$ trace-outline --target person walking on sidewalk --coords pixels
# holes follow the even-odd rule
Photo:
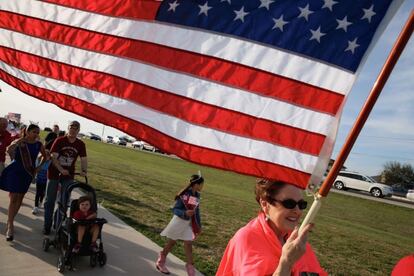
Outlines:
[[[61,185],[61,189],[64,189],[74,181],[75,165],[77,158],[80,157],[81,165],[81,176],[86,176],[87,172],[87,164],[86,147],[83,141],[77,138],[77,136],[80,130],[80,123],[77,121],[73,121],[69,124],[67,135],[57,138],[50,149],[51,155],[52,163],[49,167],[48,172],[48,180],[46,190],[46,197],[44,207],[45,208],[44,215],[44,223],[43,232],[46,236],[50,234],[54,209],[59,184]]]
[[[45,148],[48,150],[50,150],[53,144],[53,143],[59,135],[60,130],[58,125],[56,123],[53,127],[53,131],[49,132],[45,138]]]
[[[10,144],[13,140],[13,139],[7,129],[8,124],[8,120],[5,118],[0,118],[0,176],[5,167],[6,151],[6,149]]]
[[[36,191],[34,205],[35,205],[32,211],[32,214],[37,215],[39,211],[40,205],[42,204],[44,197],[46,188],[47,180],[47,171],[49,166],[51,162],[50,158],[50,154],[48,150],[46,150],[47,157],[48,159],[41,167],[35,178],[36,187]],[[37,159],[37,164],[40,164],[41,162],[40,158]]]
[[[161,236],[165,236],[169,239],[167,243],[159,254],[159,256],[156,262],[156,267],[161,273],[168,274],[170,273],[166,266],[166,257],[176,243],[177,240],[182,240],[184,243],[184,248],[187,260],[186,269],[189,276],[195,276],[195,269],[193,265],[192,246],[192,242],[201,232],[201,223],[199,206],[200,202],[200,193],[203,187],[204,180],[200,173],[197,175],[192,175],[187,186],[178,193],[175,197],[175,204],[173,208],[173,217],[165,229],[161,232]]]
[[[15,141],[9,146],[8,151],[13,158],[13,160],[11,164],[5,168],[0,178],[0,188],[6,191],[10,192],[10,199],[8,211],[8,215],[6,240],[11,242],[14,238],[14,219],[20,208],[24,197],[28,189],[33,178],[47,158],[45,149],[42,143],[38,141],[40,130],[37,125],[32,124],[27,128],[25,137],[23,137]],[[41,163],[36,168],[36,158],[40,152],[42,154],[43,158]]]

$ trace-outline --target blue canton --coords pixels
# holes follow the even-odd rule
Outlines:
[[[355,72],[371,41],[376,30],[392,1],[380,0],[363,0],[359,1],[343,0],[319,0],[315,1],[303,0],[296,1],[288,0],[202,0],[198,1],[186,0],[167,0],[162,3],[155,20],[181,25],[204,29],[239,37],[251,40],[323,61],[351,71]]]

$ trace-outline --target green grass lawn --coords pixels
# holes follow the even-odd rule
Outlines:
[[[158,235],[173,216],[170,210],[174,196],[186,183],[189,176],[201,169],[202,173],[206,180],[202,194],[201,213],[203,225],[203,233],[194,244],[195,266],[206,275],[214,275],[227,243],[237,229],[244,225],[257,214],[259,209],[253,194],[254,178],[192,164],[181,160],[159,155],[93,141],[85,140],[89,159],[89,180],[94,187],[99,188],[98,199],[107,208],[130,225],[163,247],[165,241]],[[310,241],[322,265],[330,275],[388,275],[399,258],[414,251],[414,210],[362,199],[331,193],[324,202],[316,221],[316,228],[310,236]],[[184,260],[184,252],[182,246],[176,246],[173,253]]]

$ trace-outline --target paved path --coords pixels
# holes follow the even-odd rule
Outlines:
[[[0,190],[0,276],[24,275],[41,276],[61,275],[56,269],[58,251],[52,247],[46,253],[42,249],[43,236],[41,232],[43,224],[43,209],[37,217],[31,213],[34,202],[34,188],[31,187],[25,198],[15,222],[15,239],[12,243],[5,240],[5,232],[7,217],[8,193]],[[99,208],[98,215],[107,219],[109,223],[104,226],[103,240],[108,259],[107,265],[102,268],[98,267],[90,268],[88,257],[79,257],[75,265],[76,272],[64,272],[68,275],[130,275],[155,276],[164,275],[155,270],[154,263],[161,248],[150,240],[124,223],[104,208]],[[167,263],[172,275],[186,275],[184,263],[176,257],[170,254]]]
[[[414,209],[414,202],[409,200],[408,199],[396,196],[381,198],[376,198],[366,192],[351,190],[344,191],[342,190],[338,190],[332,187],[331,191],[333,192],[356,197],[384,203],[397,206],[409,208]]]

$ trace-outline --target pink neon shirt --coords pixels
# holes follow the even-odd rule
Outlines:
[[[216,275],[219,276],[249,276],[272,275],[276,269],[281,255],[282,246],[274,233],[265,221],[264,213],[260,213],[256,218],[252,220],[245,226],[238,231],[229,242],[223,256]],[[292,275],[299,275],[303,272],[312,272],[321,275],[328,275],[321,267],[311,247],[308,242],[305,254],[297,261],[292,270]]]
[[[401,259],[394,268],[391,274],[391,276],[414,276],[414,253],[411,255],[409,255]]]

